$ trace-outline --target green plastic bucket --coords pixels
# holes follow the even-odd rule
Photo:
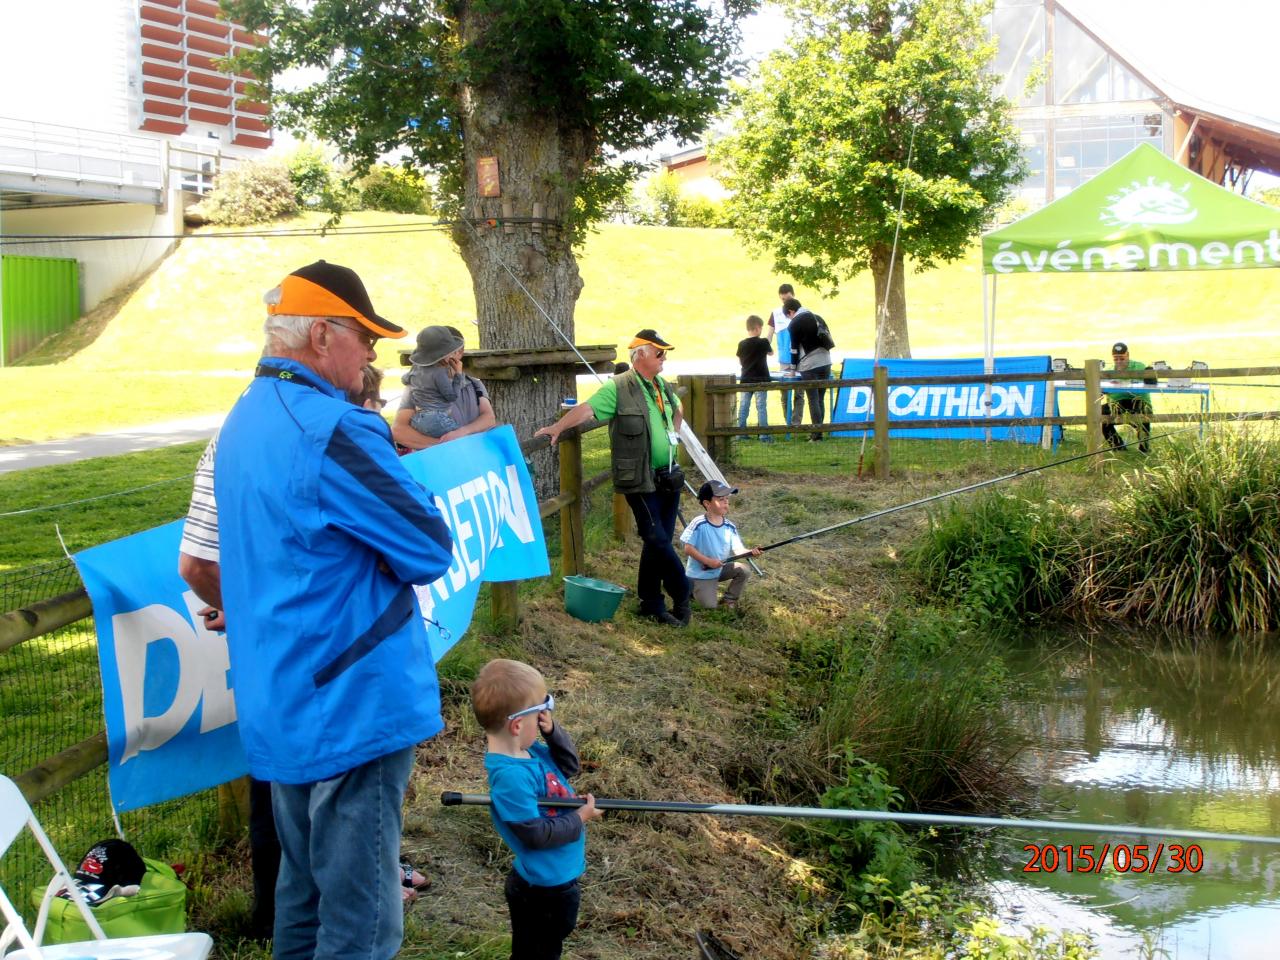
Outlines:
[[[611,619],[619,606],[625,592],[624,588],[608,582],[583,576],[573,575],[564,577],[565,591],[565,609],[573,617],[588,622],[599,622]]]

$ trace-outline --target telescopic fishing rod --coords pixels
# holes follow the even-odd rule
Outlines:
[[[1173,436],[1200,427],[1199,423],[1193,425],[1146,438],[1142,438],[1033,467],[1025,468],[1000,476],[880,510],[816,530],[791,537],[759,548],[762,552],[768,551],[898,512],[1039,472],[1045,470],[1092,457],[1110,453],[1132,445]],[[741,553],[725,558],[726,563],[747,557],[750,553]]]
[[[1141,836],[1153,836],[1206,841],[1228,841],[1280,845],[1280,837],[1124,824],[1096,823],[921,813],[906,813],[875,810],[666,801],[651,801],[595,798],[596,809],[638,812],[697,814],[721,816],[744,816],[799,819],[824,819],[848,821],[877,821],[924,825],[1025,829]],[[492,801],[488,795],[447,791],[440,794],[443,806],[473,805],[490,806]],[[586,802],[582,797],[537,800],[538,807],[546,808],[578,808]]]

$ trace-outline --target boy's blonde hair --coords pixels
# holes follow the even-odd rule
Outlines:
[[[495,659],[488,662],[480,671],[471,687],[472,707],[477,720],[487,732],[498,732],[505,728],[508,716],[537,703],[546,693],[545,679],[535,668],[522,662],[506,659]]]
[[[746,327],[748,331],[753,330],[758,330],[763,329],[764,323],[761,317],[754,315],[750,315],[746,320]]]

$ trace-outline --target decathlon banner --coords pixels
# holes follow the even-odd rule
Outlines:
[[[964,419],[984,417],[984,384],[939,385],[892,384],[893,377],[983,374],[983,358],[930,360],[886,359],[880,361],[891,379],[888,400],[890,423],[916,420]],[[1009,419],[1047,416],[1047,391],[1045,381],[991,385],[992,417]],[[871,387],[840,388],[832,422],[866,424],[868,429],[836,431],[835,436],[858,437],[869,432],[873,414]],[[957,427],[930,429],[890,430],[890,437],[922,439],[985,439],[985,427]],[[1029,373],[1050,371],[1052,362],[1048,356],[995,357],[995,373]],[[991,427],[992,439],[1036,444],[1040,442],[1043,428],[1038,426]],[[848,358],[843,363],[840,379],[860,379],[873,377],[874,362],[870,359]],[[1062,428],[1055,427],[1055,444]]]
[[[74,557],[93,605],[102,678],[112,800],[117,811],[131,810],[211,787],[248,773],[235,722],[234,683],[225,635],[208,631],[197,613],[204,605],[176,574],[182,521],[83,551]],[[480,582],[525,579],[550,573],[534,491],[512,428],[505,426],[412,455],[402,462],[432,494],[454,537],[453,565],[437,582],[416,588],[435,661],[469,628]]]

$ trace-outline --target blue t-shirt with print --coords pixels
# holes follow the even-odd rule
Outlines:
[[[681,541],[692,546],[705,556],[721,560],[733,555],[746,552],[735,525],[727,518],[718,526],[710,522],[705,515],[700,515],[687,526],[681,536]],[[720,576],[720,570],[709,568],[691,556],[686,556],[686,576],[696,579],[714,579]]]
[[[580,831],[576,839],[561,846],[545,849],[531,849],[521,842],[508,825],[543,817],[562,816],[577,812],[563,808],[541,808],[536,804],[539,799],[557,799],[575,796],[574,790],[552,759],[550,751],[545,744],[536,742],[529,747],[530,758],[524,759],[489,752],[484,756],[491,797],[490,813],[496,829],[515,855],[515,869],[528,883],[539,886],[558,886],[576,879],[585,871],[585,830]]]

